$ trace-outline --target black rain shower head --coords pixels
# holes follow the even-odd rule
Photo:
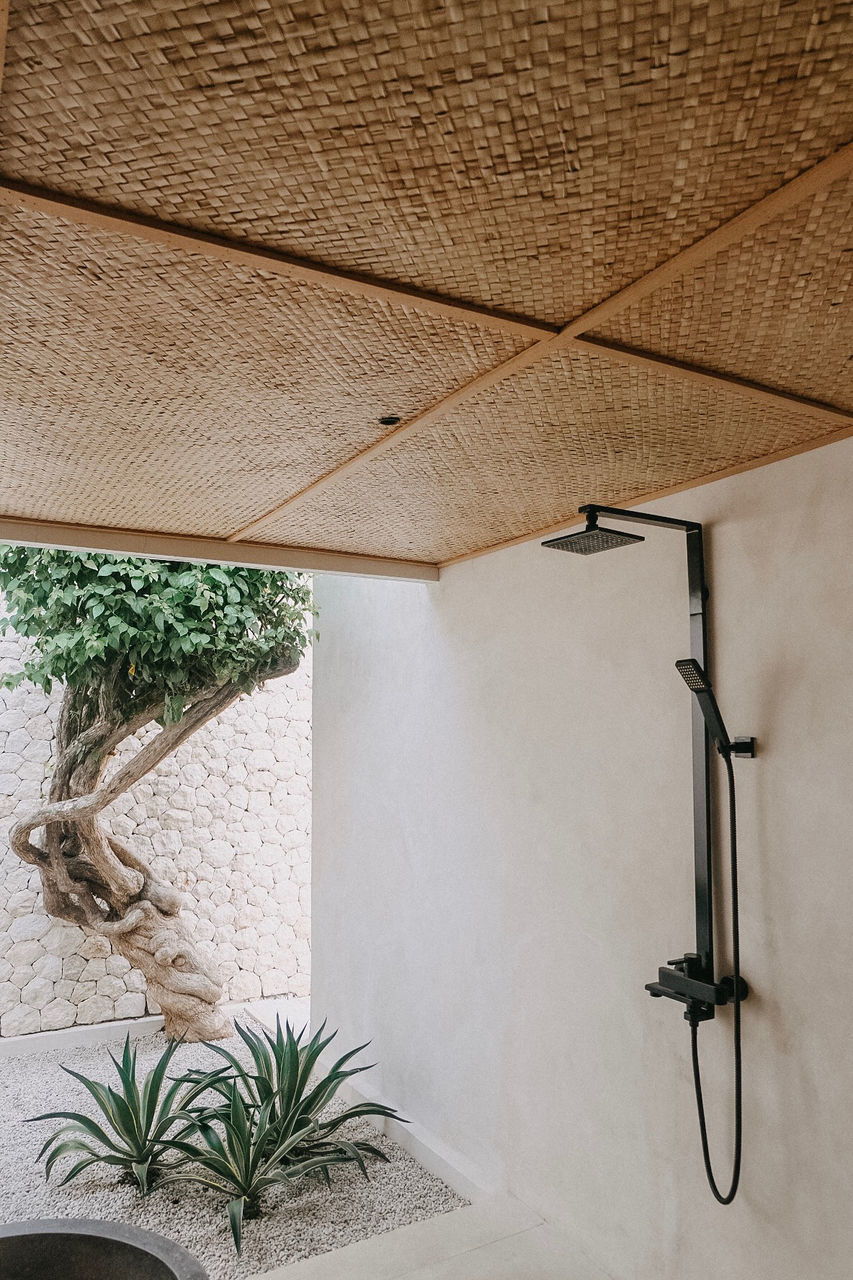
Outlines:
[[[598,527],[596,512],[590,512],[587,517],[587,523],[585,529],[575,533],[563,535],[543,542],[542,546],[583,555],[587,555],[644,541],[644,536]]]
[[[695,693],[709,731],[721,754],[725,755],[731,752],[732,744],[724,725],[710,682],[698,661],[692,658],[676,661],[675,666],[689,688]]]

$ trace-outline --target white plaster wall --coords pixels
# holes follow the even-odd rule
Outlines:
[[[264,996],[309,994],[310,965],[311,651],[297,671],[243,698],[200,731],[105,812],[112,831],[149,860],[157,873],[185,892],[184,913],[194,937],[224,977],[226,999],[243,1000]],[[80,929],[50,919],[43,910],[38,872],[20,861],[8,846],[8,826],[48,791],[53,728],[62,692],[57,687],[49,698],[27,683],[12,691],[0,690],[0,1037],[139,1016],[157,1009],[146,997],[144,977],[99,938],[86,938]],[[10,631],[0,639],[0,670],[19,670],[23,642]],[[137,750],[139,738],[126,743],[118,758]]]
[[[319,577],[316,592],[324,623],[315,669],[313,999],[346,1041],[372,1040],[377,1091],[477,1167],[482,1181],[507,1188],[561,1225],[614,1280],[849,1280],[853,1255],[853,1056],[850,1051],[851,887],[851,636],[853,632],[853,444],[850,440],[653,504],[658,512],[706,522],[712,596],[714,676],[729,732],[758,736],[760,756],[738,762],[743,966],[753,992],[745,1009],[745,1151],[741,1194],[731,1208],[718,1207],[704,1183],[690,1072],[688,1031],[677,1004],[649,999],[643,988],[667,959],[693,947],[689,695],[672,664],[689,653],[683,537],[650,529],[645,545],[585,559],[522,545],[450,568],[435,586]],[[726,1182],[731,1142],[730,1014],[700,1030],[713,1149],[720,1179]]]

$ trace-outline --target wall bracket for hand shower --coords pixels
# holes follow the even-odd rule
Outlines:
[[[716,1007],[730,1002],[734,996],[734,979],[715,980],[713,915],[710,756],[709,717],[718,749],[738,754],[754,754],[754,739],[739,739],[732,743],[726,734],[705,673],[708,668],[707,587],[704,564],[703,532],[701,523],[674,519],[644,512],[587,504],[578,510],[588,518],[585,530],[546,541],[543,545],[584,555],[644,540],[639,536],[598,527],[599,514],[620,522],[647,524],[684,531],[686,539],[691,658],[678,664],[680,672],[697,695],[692,701],[693,812],[696,949],[660,968],[657,981],[645,986],[652,996],[673,998],[686,1006],[684,1017],[694,1023],[714,1018]],[[747,995],[746,984],[741,980],[739,990],[741,1000]]]

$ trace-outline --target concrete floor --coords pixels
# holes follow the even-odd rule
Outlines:
[[[250,1280],[607,1280],[603,1273],[573,1249],[570,1241],[518,1201],[507,1197],[492,1197],[455,1211],[275,1270]]]

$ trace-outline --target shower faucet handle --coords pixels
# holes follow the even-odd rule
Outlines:
[[[690,978],[702,980],[706,977],[705,968],[701,957],[695,953],[686,953],[681,957],[667,961],[667,966]]]

